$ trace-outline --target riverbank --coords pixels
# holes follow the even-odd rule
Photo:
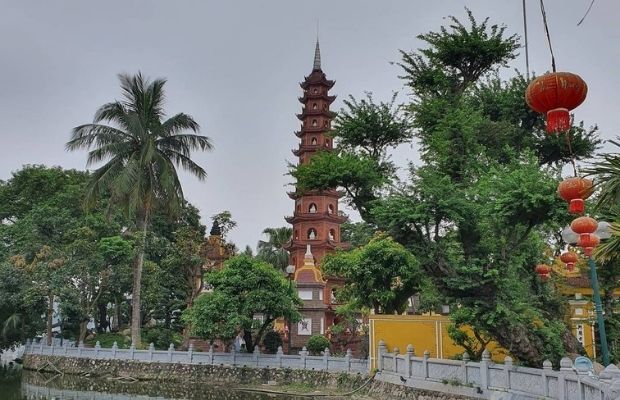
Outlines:
[[[233,388],[236,392],[251,389],[246,395],[267,395],[267,392],[281,393],[284,398],[296,398],[301,394],[326,398],[338,398],[346,394],[346,398],[367,399],[463,400],[467,397],[415,389],[372,379],[370,375],[360,373],[354,374],[309,370],[297,370],[286,368],[255,368],[236,366],[165,363],[149,363],[127,360],[111,360],[35,355],[26,354],[24,358],[24,368],[28,370],[36,370],[53,373],[61,372],[68,375],[52,382],[59,382],[79,376],[88,376],[88,390],[125,393],[128,388],[139,388],[145,394],[160,396],[181,391],[184,398],[191,398],[196,384],[206,387],[220,388],[224,387]],[[80,378],[69,382],[63,385],[74,385],[73,390],[79,390]]]

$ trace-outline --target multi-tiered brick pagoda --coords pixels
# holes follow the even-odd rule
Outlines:
[[[285,218],[293,227],[293,237],[286,247],[290,254],[290,263],[296,267],[294,278],[297,284],[299,295],[304,304],[300,311],[303,317],[302,321],[291,326],[291,348],[299,348],[305,345],[311,335],[322,334],[334,323],[334,308],[332,292],[335,286],[339,286],[340,282],[326,278],[321,274],[320,263],[325,254],[343,246],[340,242],[340,224],[346,219],[338,214],[338,200],[341,194],[335,189],[309,191],[302,193],[296,191],[288,194],[295,202],[294,216]],[[333,151],[333,143],[330,136],[331,124],[334,114],[329,108],[335,97],[328,94],[335,82],[327,79],[321,68],[320,48],[317,40],[312,73],[300,84],[304,95],[298,99],[303,104],[302,113],[296,116],[302,121],[301,129],[295,133],[300,139],[299,147],[292,152],[299,157],[299,164],[308,164],[316,151]]]

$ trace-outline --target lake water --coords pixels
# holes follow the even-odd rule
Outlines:
[[[24,371],[21,381],[11,382],[0,382],[0,400],[24,400],[28,399],[65,400],[145,400],[149,399],[166,400],[179,399],[196,400],[200,399],[243,400],[298,400],[303,398],[298,396],[255,393],[241,391],[232,387],[216,387],[210,386],[206,383],[194,382],[189,383],[169,382],[144,382],[124,383],[110,380],[71,376],[57,376],[28,371]]]

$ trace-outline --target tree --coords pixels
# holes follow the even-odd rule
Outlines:
[[[190,116],[181,112],[163,121],[165,114],[163,108],[165,79],[157,79],[151,82],[139,74],[132,76],[123,74],[119,75],[124,100],[105,104],[95,113],[94,122],[74,128],[71,139],[66,146],[68,150],[89,149],[87,166],[105,161],[104,165],[94,171],[87,189],[87,204],[91,204],[105,193],[109,194],[110,207],[119,206],[133,217],[139,238],[133,270],[132,317],[132,340],[137,347],[140,343],[141,314],[140,305],[140,294],[146,239],[154,209],[161,208],[177,211],[183,205],[183,192],[176,168],[180,166],[202,180],[206,178],[206,172],[190,158],[192,150],[208,150],[212,148],[209,138],[195,134],[182,133],[188,131],[199,132],[199,124]]]
[[[469,325],[484,339],[490,336],[524,363],[539,366],[545,358],[557,360],[568,352],[578,352],[580,347],[562,319],[561,301],[541,283],[532,270],[544,255],[546,241],[552,240],[566,221],[565,205],[555,195],[559,170],[570,158],[563,143],[544,134],[543,117],[527,109],[523,99],[523,91],[527,83],[521,75],[504,82],[498,79],[497,71],[515,57],[519,45],[517,36],[505,36],[506,27],[477,22],[469,12],[469,27],[450,17],[450,25],[419,37],[427,46],[414,52],[402,51],[402,78],[411,93],[412,101],[405,107],[420,149],[422,165],[410,165],[408,180],[396,179],[395,169],[384,156],[368,158],[364,141],[349,141],[346,151],[337,154],[316,156],[311,163],[296,167],[292,172],[302,190],[336,187],[343,188],[350,204],[356,207],[365,222],[387,233],[410,252],[433,282],[443,301],[459,306],[461,311],[452,315],[457,328]],[[572,131],[579,145],[572,149],[576,158],[589,158],[599,143],[595,128],[586,129],[579,123]],[[364,118],[365,110],[354,105],[347,110],[363,132],[382,132]],[[336,124],[334,136],[339,141],[340,127]],[[391,144],[383,141],[386,155]],[[435,290],[426,290],[435,298]]]
[[[259,240],[257,247],[257,258],[270,264],[283,272],[289,264],[289,253],[283,247],[292,237],[292,227],[281,227],[279,228],[265,228],[262,233],[267,236],[267,241]]]
[[[213,215],[212,214],[211,218],[213,225],[218,227],[219,233],[223,240],[226,240],[228,233],[237,226],[237,222],[232,219],[232,215],[229,211],[225,210],[221,212]]]
[[[184,320],[192,326],[195,334],[211,340],[218,339],[229,340],[236,336],[237,331],[242,330],[248,351],[252,352],[255,346],[260,343],[266,331],[276,319],[281,317],[296,323],[300,318],[297,308],[302,304],[295,291],[284,278],[281,273],[268,264],[244,255],[240,255],[229,259],[222,270],[207,274],[207,280],[213,287],[213,291],[199,296],[192,307],[185,312]]]
[[[326,255],[322,263],[322,267],[325,274],[343,278],[345,282],[344,287],[339,290],[339,298],[353,303],[359,307],[366,307],[374,310],[375,314],[391,314],[404,312],[410,297],[417,293],[424,278],[419,263],[411,253],[387,235],[379,233],[366,245],[348,252],[341,252]]]

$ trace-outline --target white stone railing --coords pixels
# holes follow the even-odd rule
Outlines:
[[[215,352],[211,349],[207,352],[195,352],[192,346],[186,351],[176,351],[171,343],[169,350],[162,351],[154,349],[154,344],[150,345],[148,350],[137,350],[132,346],[128,349],[119,349],[115,342],[112,348],[103,348],[97,343],[94,348],[85,348],[82,343],[76,347],[72,346],[48,346],[41,341],[37,342],[27,341],[25,345],[25,354],[38,355],[47,355],[82,358],[117,360],[133,360],[143,362],[193,364],[235,366],[283,368],[355,373],[368,373],[369,365],[367,359],[357,359],[352,357],[350,349],[344,357],[332,356],[327,348],[321,356],[311,356],[305,348],[296,355],[285,355],[280,346],[276,354],[262,354],[256,346],[254,353],[224,352]]]
[[[560,371],[553,371],[551,361],[544,361],[542,369],[522,367],[513,365],[513,360],[509,357],[505,358],[504,364],[496,364],[492,362],[488,350],[485,351],[480,362],[471,362],[466,352],[461,360],[432,359],[427,350],[421,358],[415,355],[413,347],[409,345],[405,354],[401,354],[396,347],[392,353],[388,352],[384,342],[380,340],[377,357],[379,374],[378,379],[411,387],[438,390],[449,386],[451,392],[469,395],[476,394],[483,398],[489,398],[489,393],[504,392],[533,397],[537,399],[572,400],[620,400],[620,370],[612,364],[606,368],[600,376],[595,376],[588,371],[580,371],[574,368],[572,361],[568,358],[563,358],[560,363]]]

